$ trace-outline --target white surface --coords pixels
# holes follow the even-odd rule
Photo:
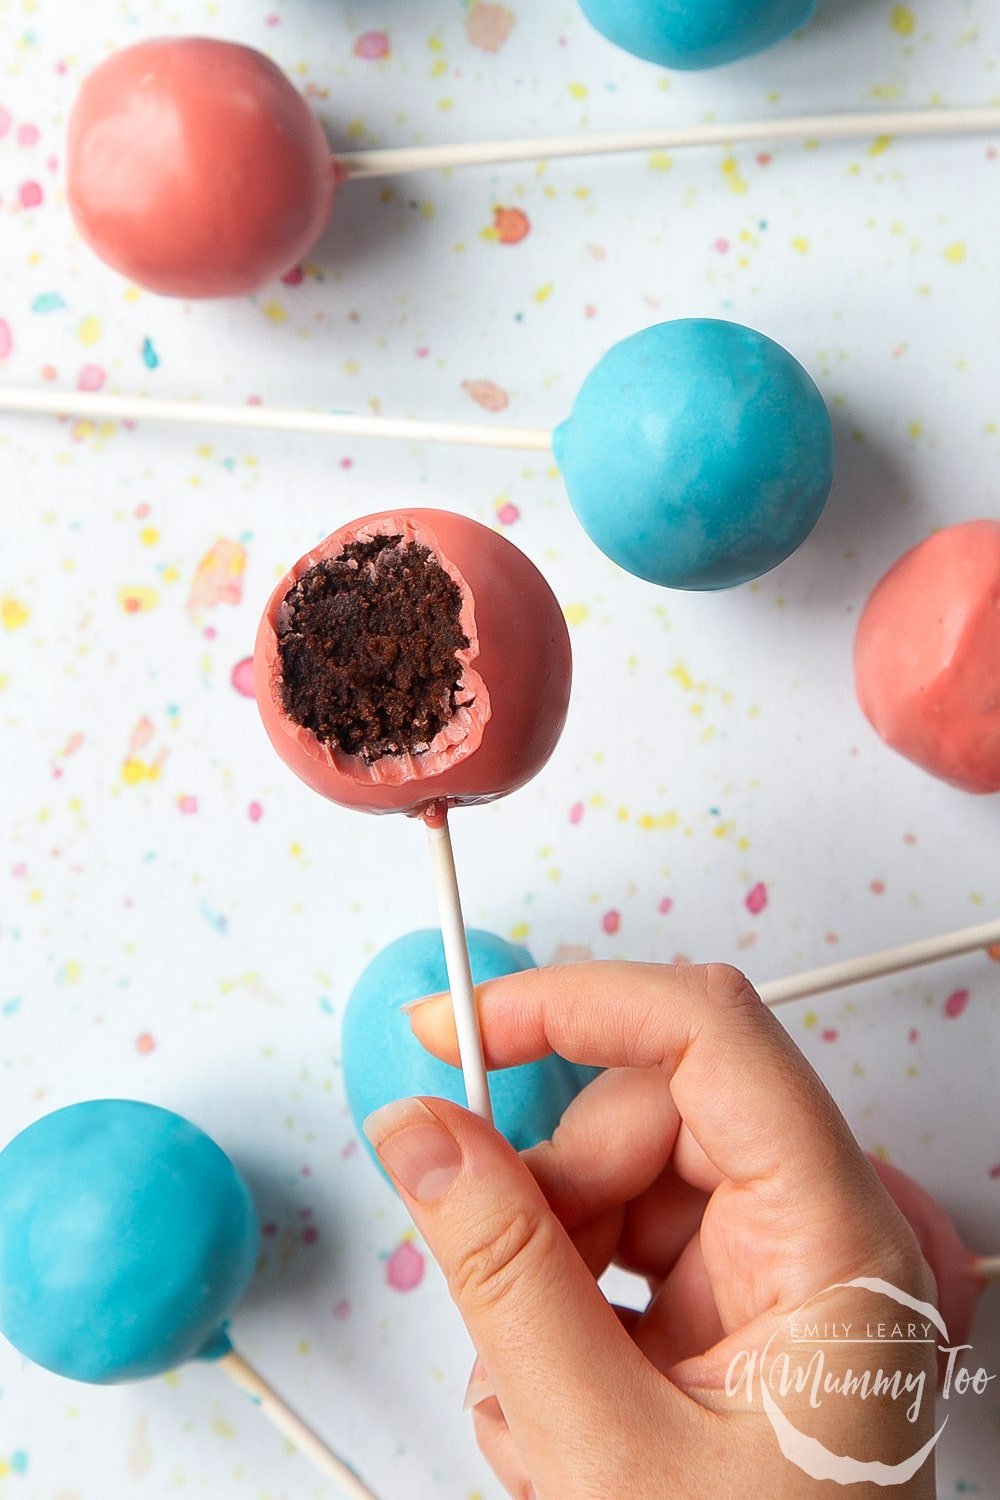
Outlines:
[[[720,73],[669,79],[611,49],[569,4],[519,5],[513,34],[496,55],[470,46],[464,6],[299,0],[158,6],[14,0],[0,11],[0,99],[15,121],[0,143],[0,311],[14,342],[0,379],[73,384],[89,364],[119,391],[482,421],[461,383],[489,379],[511,395],[497,422],[551,427],[598,356],[617,338],[670,315],[724,315],[755,325],[790,347],[818,379],[835,413],[840,451],[837,487],[824,521],[797,556],[757,586],[713,598],[663,594],[604,563],[572,521],[559,479],[544,459],[272,436],[100,431],[25,418],[0,422],[3,517],[0,647],[0,1140],[68,1100],[119,1092],[171,1105],[216,1135],[244,1169],[271,1224],[267,1265],[233,1329],[242,1349],[388,1500],[498,1499],[459,1411],[471,1356],[436,1270],[405,1295],[386,1284],[387,1260],[408,1231],[406,1215],[355,1146],[338,1073],[338,1018],[361,964],[382,943],[435,917],[420,831],[400,820],[367,820],[321,804],[280,765],[229,672],[251,650],[258,614],[276,577],[313,542],[353,515],[404,503],[444,505],[495,521],[546,570],[571,619],[578,673],[568,732],[544,776],[508,803],[453,819],[467,919],[527,942],[541,962],[567,946],[635,958],[731,958],[759,981],[988,919],[1000,913],[1000,803],[952,792],[885,751],[853,702],[850,651],[858,609],[888,563],[940,524],[999,513],[1000,416],[996,382],[998,156],[982,140],[803,149],[688,152],[671,165],[635,159],[475,171],[345,187],[306,281],[237,303],[185,305],[132,294],[76,240],[60,197],[62,128],[79,79],[114,44],[158,32],[199,30],[261,45],[310,90],[337,146],[397,145],[839,109],[996,102],[1000,17],[989,0],[914,0],[912,33],[895,30],[890,0],[829,0],[801,39]],[[1000,1132],[996,1100],[1000,966],[979,957],[782,1012],[870,1149],[881,1149],[947,1203],[974,1249],[1000,1248]],[[209,1367],[132,1389],[89,1392],[30,1369],[0,1348],[0,1466],[22,1451],[29,1467],[0,1478],[0,1500],[77,1500],[186,1491],[299,1500],[329,1493]],[[956,1403],[942,1446],[941,1495],[997,1493],[997,1399]],[[247,547],[241,603],[187,608],[197,565],[220,536]],[[483,238],[497,205],[521,208],[533,228],[519,245]],[[976,1329],[981,1362],[1000,1369],[1000,1295],[992,1295]],[[132,732],[145,716],[153,736],[132,760],[165,758],[157,779],[123,780]],[[375,25],[392,35],[388,63],[354,58],[354,36]],[[25,180],[43,184],[40,208],[16,206]],[[769,904],[755,917],[743,903],[761,881]],[[946,998],[970,990],[964,1015],[947,1018]],[[161,363],[147,371],[140,352],[149,337]],[[17,144],[24,123],[39,127],[37,145]],[[37,298],[56,293],[64,305],[33,313]],[[126,613],[119,592],[153,605]]]

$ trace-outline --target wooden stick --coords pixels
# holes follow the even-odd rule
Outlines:
[[[973,1270],[976,1277],[984,1281],[1000,1281],[1000,1255],[979,1257],[975,1260]]]
[[[239,406],[79,392],[0,387],[0,412],[79,417],[96,420],[129,420],[216,426],[295,433],[502,448],[551,452],[551,433],[544,430],[372,416],[275,408],[258,405]]]
[[[432,805],[423,816],[427,829],[454,1017],[469,1109],[492,1125],[493,1114],[477,1007],[452,845],[446,811]]]
[[[864,958],[847,961],[762,985],[758,992],[767,1005],[773,1007],[818,994],[984,949],[1000,942],[1000,920],[874,954]]]
[[[338,1485],[343,1495],[353,1500],[379,1500],[374,1492],[368,1488],[350,1466],[325,1444],[265,1381],[259,1373],[238,1353],[231,1351],[214,1362],[255,1404],[299,1453],[320,1472]]]
[[[826,139],[831,140],[1000,133],[1000,108],[987,106],[974,108],[885,111],[837,114],[673,127],[618,133],[558,136],[451,145],[347,152],[336,157],[338,167],[348,179],[376,178],[425,170],[555,159],[767,141]]]

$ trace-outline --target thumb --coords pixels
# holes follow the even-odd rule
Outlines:
[[[410,1099],[391,1104],[369,1116],[363,1127],[448,1281],[449,1288],[490,1377],[508,1425],[530,1473],[567,1476],[585,1466],[586,1486],[573,1494],[590,1494],[595,1467],[604,1468],[594,1446],[607,1449],[608,1474],[620,1477],[623,1440],[635,1429],[637,1409],[651,1408],[655,1374],[632,1343],[524,1163],[504,1139],[485,1122],[456,1105],[437,1099]],[[662,1395],[658,1392],[659,1424],[663,1425]]]

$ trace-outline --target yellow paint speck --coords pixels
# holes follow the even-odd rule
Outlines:
[[[0,603],[0,621],[9,632],[22,628],[27,622],[30,617],[30,609],[21,601],[10,595],[5,595]]]
[[[275,299],[273,299],[264,304],[263,309],[265,315],[269,321],[278,324],[282,323],[287,320],[288,315],[287,311],[281,302]]]
[[[914,34],[916,27],[916,17],[908,5],[895,5],[890,18],[890,23],[892,30],[901,36],[908,37]]]
[[[573,603],[567,605],[564,610],[565,618],[570,626],[580,626],[588,620],[590,612],[588,605],[581,603]]]
[[[892,143],[892,137],[888,135],[879,135],[868,150],[868,155],[873,158],[882,155],[888,150]]]
[[[525,922],[521,922],[514,925],[511,930],[511,940],[515,942],[522,942],[530,935],[530,924]]]
[[[910,422],[908,429],[910,437],[915,441],[919,440],[923,436],[924,430],[922,422],[918,420],[914,420]]]
[[[674,164],[673,158],[667,153],[663,151],[658,151],[651,154],[648,161],[648,165],[651,170],[658,172],[665,172],[671,170]]]
[[[568,89],[571,97],[578,100],[586,99],[589,95],[589,91],[586,85],[577,81],[569,82]]]
[[[818,1015],[813,1011],[808,1011],[803,1018],[803,1025],[808,1029],[813,1029],[818,1023]]]
[[[152,610],[159,601],[159,596],[156,590],[148,586],[125,586],[118,590],[118,602],[121,609],[127,614],[136,614]]]
[[[142,528],[139,534],[139,539],[142,545],[150,547],[154,546],[160,541],[160,532],[155,526],[147,526]]]
[[[93,346],[102,338],[102,327],[100,319],[94,315],[88,315],[81,319],[77,328],[77,337],[80,343],[87,347]]]
[[[160,766],[156,764],[149,764],[135,757],[130,757],[123,763],[121,775],[124,782],[129,785],[137,785],[147,781],[155,782],[160,776]]]
[[[541,305],[549,299],[554,289],[554,284],[550,282],[545,284],[535,292],[534,299],[537,304]]]
[[[738,163],[735,157],[728,157],[723,162],[720,169],[724,179],[732,192],[738,195],[746,194],[749,190],[748,184],[741,174]]]
[[[952,264],[959,264],[965,261],[967,253],[966,245],[961,240],[946,247],[943,253],[945,260]]]
[[[803,255],[807,254],[810,249],[810,242],[808,238],[803,236],[797,236],[792,239],[791,244],[793,250],[797,253]]]

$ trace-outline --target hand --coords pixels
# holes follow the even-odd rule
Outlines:
[[[811,1298],[813,1318],[843,1319],[860,1311],[859,1292],[826,1290],[860,1276],[879,1277],[923,1300],[933,1300],[933,1282],[906,1221],[889,1198],[818,1077],[740,973],[728,968],[597,963],[528,972],[482,985],[477,992],[488,1064],[500,1068],[556,1053],[606,1070],[573,1102],[551,1140],[518,1157],[495,1132],[467,1112],[442,1100],[402,1101],[372,1115],[365,1128],[437,1260],[479,1353],[471,1388],[479,1446],[501,1481],[516,1500],[718,1500],[829,1495],[830,1482],[814,1482],[784,1457],[759,1400],[735,1399],[724,1392],[731,1359],[786,1336],[786,1319]],[[908,1422],[900,1402],[827,1401],[799,1424],[835,1451],[895,1464],[915,1452],[933,1431],[934,1348],[907,1346],[911,1374],[925,1376],[926,1394],[919,1422]],[[457,1063],[457,1044],[447,995],[416,1006],[409,1019],[419,1040],[439,1057]],[[612,1261],[646,1276],[652,1297],[642,1314],[611,1308],[596,1281]],[[932,1460],[894,1496],[933,1500]],[[886,1496],[886,1488],[864,1482],[851,1487],[853,1500]],[[829,1351],[840,1372],[856,1350]]]

